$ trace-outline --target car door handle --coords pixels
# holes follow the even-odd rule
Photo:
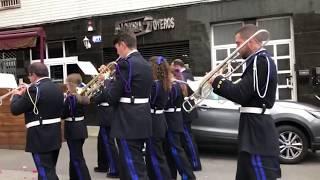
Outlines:
[[[207,111],[208,106],[205,104],[201,104],[199,107],[200,111]]]

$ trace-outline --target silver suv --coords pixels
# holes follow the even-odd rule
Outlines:
[[[292,164],[299,163],[306,155],[309,149],[314,151],[320,149],[320,109],[312,105],[289,101],[276,101],[275,106],[271,109],[271,113],[279,133],[280,159],[281,163]],[[217,145],[226,146],[234,146],[237,144],[238,126],[240,115],[238,108],[241,106],[212,93],[209,97],[198,105],[199,118],[193,121],[192,128],[194,135],[199,146]]]

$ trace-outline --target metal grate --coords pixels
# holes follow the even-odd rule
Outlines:
[[[13,8],[17,8],[20,7],[20,0],[0,0],[0,10],[3,9]]]
[[[16,75],[16,52],[14,51],[8,51],[6,52],[0,52],[0,73],[7,73]]]
[[[190,55],[189,48],[189,42],[187,41],[180,41],[178,42],[174,42],[157,44],[153,44],[138,46],[138,49],[145,59],[148,59],[153,56],[162,56],[166,58],[169,62],[177,58],[183,59],[186,64],[190,63],[189,56]],[[105,48],[104,51],[104,58],[105,63],[115,60],[118,56],[115,49],[113,48]]]

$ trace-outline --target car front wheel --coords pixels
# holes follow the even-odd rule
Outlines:
[[[306,155],[308,151],[308,143],[306,135],[300,130],[298,128],[291,126],[286,125],[284,126],[280,126],[278,127],[279,135],[280,158],[280,162],[286,164],[294,164],[298,163],[302,160],[303,160]]]

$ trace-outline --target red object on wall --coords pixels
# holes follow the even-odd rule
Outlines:
[[[44,50],[45,36],[45,32],[42,27],[35,27],[33,28],[29,28],[13,30],[4,31],[0,31],[0,50],[7,50],[25,48],[31,48],[36,46],[38,37],[40,41],[40,58],[41,62],[43,62],[45,49]]]

